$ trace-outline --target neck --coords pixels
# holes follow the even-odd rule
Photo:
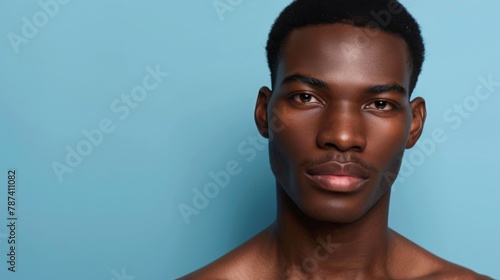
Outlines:
[[[277,254],[281,275],[289,275],[286,277],[311,277],[323,275],[343,275],[344,279],[363,277],[386,275],[387,269],[386,261],[389,255],[389,242],[388,213],[390,192],[385,193],[371,209],[361,218],[353,223],[345,224],[332,223],[314,220],[306,216],[287,195],[278,184],[277,189],[278,210],[277,218],[272,228],[272,235],[276,245]]]

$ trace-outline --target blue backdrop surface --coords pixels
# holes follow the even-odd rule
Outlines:
[[[270,26],[278,14],[290,1],[239,0],[173,1],[111,1],[41,0],[37,1],[1,1],[0,6],[0,199],[0,279],[16,280],[49,279],[133,279],[140,280],[173,279],[209,263],[260,231],[275,219],[275,198],[273,177],[269,167],[266,141],[258,135],[253,119],[253,109],[259,87],[270,83],[265,58],[265,44]],[[406,153],[402,171],[393,189],[390,222],[391,227],[437,255],[496,278],[500,278],[500,222],[498,145],[500,138],[500,47],[498,1],[407,0],[403,2],[421,24],[428,51],[422,75],[414,95],[427,99],[428,119],[420,144]],[[224,186],[213,189],[206,201],[198,199],[197,192],[215,184]],[[217,181],[222,171],[230,175],[225,182]],[[187,208],[196,210],[189,215],[181,215]]]

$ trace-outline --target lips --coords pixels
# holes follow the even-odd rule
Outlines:
[[[344,163],[331,161],[313,167],[306,170],[306,176],[313,181],[315,185],[327,191],[340,192],[352,192],[358,190],[370,176],[370,172],[360,165],[352,162]]]

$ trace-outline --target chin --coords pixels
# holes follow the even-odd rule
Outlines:
[[[345,193],[337,193],[318,190],[309,186],[302,188],[296,185],[297,188],[285,191],[298,209],[301,212],[307,217],[313,220],[330,223],[347,224],[357,222],[367,214],[380,200],[387,192],[382,192],[373,181],[357,192]]]
[[[305,203],[299,205],[299,209],[308,217],[311,219],[322,222],[340,224],[348,224],[356,222],[362,218],[367,212],[363,207],[350,206],[344,205],[340,205],[336,202],[328,203],[327,201],[326,205],[322,205]]]

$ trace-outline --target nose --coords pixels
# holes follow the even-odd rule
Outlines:
[[[317,139],[317,145],[323,149],[336,149],[341,152],[352,151],[362,152],[366,147],[366,131],[361,110],[350,104],[343,104],[341,105],[328,107],[324,112],[319,128]]]

